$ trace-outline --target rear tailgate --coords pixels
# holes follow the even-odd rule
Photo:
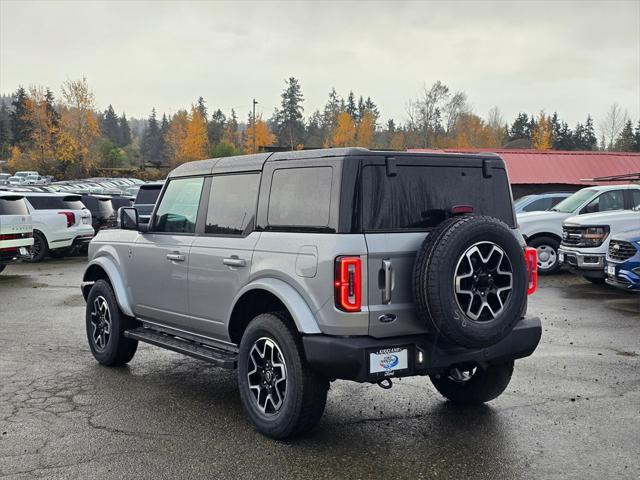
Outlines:
[[[426,332],[426,324],[418,317],[413,300],[413,269],[417,252],[431,230],[450,216],[453,206],[471,206],[475,213],[497,217],[511,226],[515,224],[509,184],[503,162],[498,158],[490,158],[483,168],[483,159],[473,158],[399,155],[391,160],[379,157],[364,160],[361,177],[363,225],[368,252],[368,272],[369,334],[375,337],[406,335]]]
[[[18,195],[11,195],[7,196],[0,196],[0,250],[9,249],[15,249],[21,247],[28,247],[33,245],[33,241],[32,234],[33,230],[31,217],[29,214],[28,209],[22,196]]]

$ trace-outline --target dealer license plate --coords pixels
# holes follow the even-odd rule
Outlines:
[[[28,250],[24,247],[20,247],[19,250],[20,255],[23,256],[28,256]]]
[[[616,276],[615,265],[607,265],[607,275],[611,277],[615,277]]]
[[[389,348],[387,349],[382,349],[376,352],[369,354],[369,369],[370,373],[390,372],[398,370],[408,369],[408,349],[404,348]]]

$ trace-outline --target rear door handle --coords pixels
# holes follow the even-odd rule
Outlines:
[[[382,304],[388,304],[391,302],[393,286],[393,275],[392,264],[391,260],[385,260],[382,260],[382,264],[384,275],[384,287],[382,297]]]
[[[234,255],[228,258],[224,258],[223,260],[223,264],[228,266],[235,267],[245,267],[246,265],[246,260],[238,257]]]
[[[166,255],[166,257],[167,259],[172,261],[181,262],[185,261],[186,256],[184,254],[176,253],[178,252],[174,253],[170,253]]]

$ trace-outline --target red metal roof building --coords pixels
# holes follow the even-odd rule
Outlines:
[[[618,175],[640,173],[640,153],[626,152],[530,150],[502,149],[445,149],[441,150],[421,149],[413,149],[409,151],[441,151],[451,153],[470,153],[493,152],[498,154],[505,162],[515,198],[526,194],[553,191],[574,191],[589,185],[613,184],[609,181],[587,180]]]

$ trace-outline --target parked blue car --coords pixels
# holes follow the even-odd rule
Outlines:
[[[627,232],[615,235],[611,238],[605,264],[606,282],[608,284],[629,291],[640,292],[640,229]]]
[[[515,213],[541,211],[549,210],[561,201],[570,196],[574,192],[553,192],[551,193],[535,194],[527,195],[516,200],[514,204]]]

